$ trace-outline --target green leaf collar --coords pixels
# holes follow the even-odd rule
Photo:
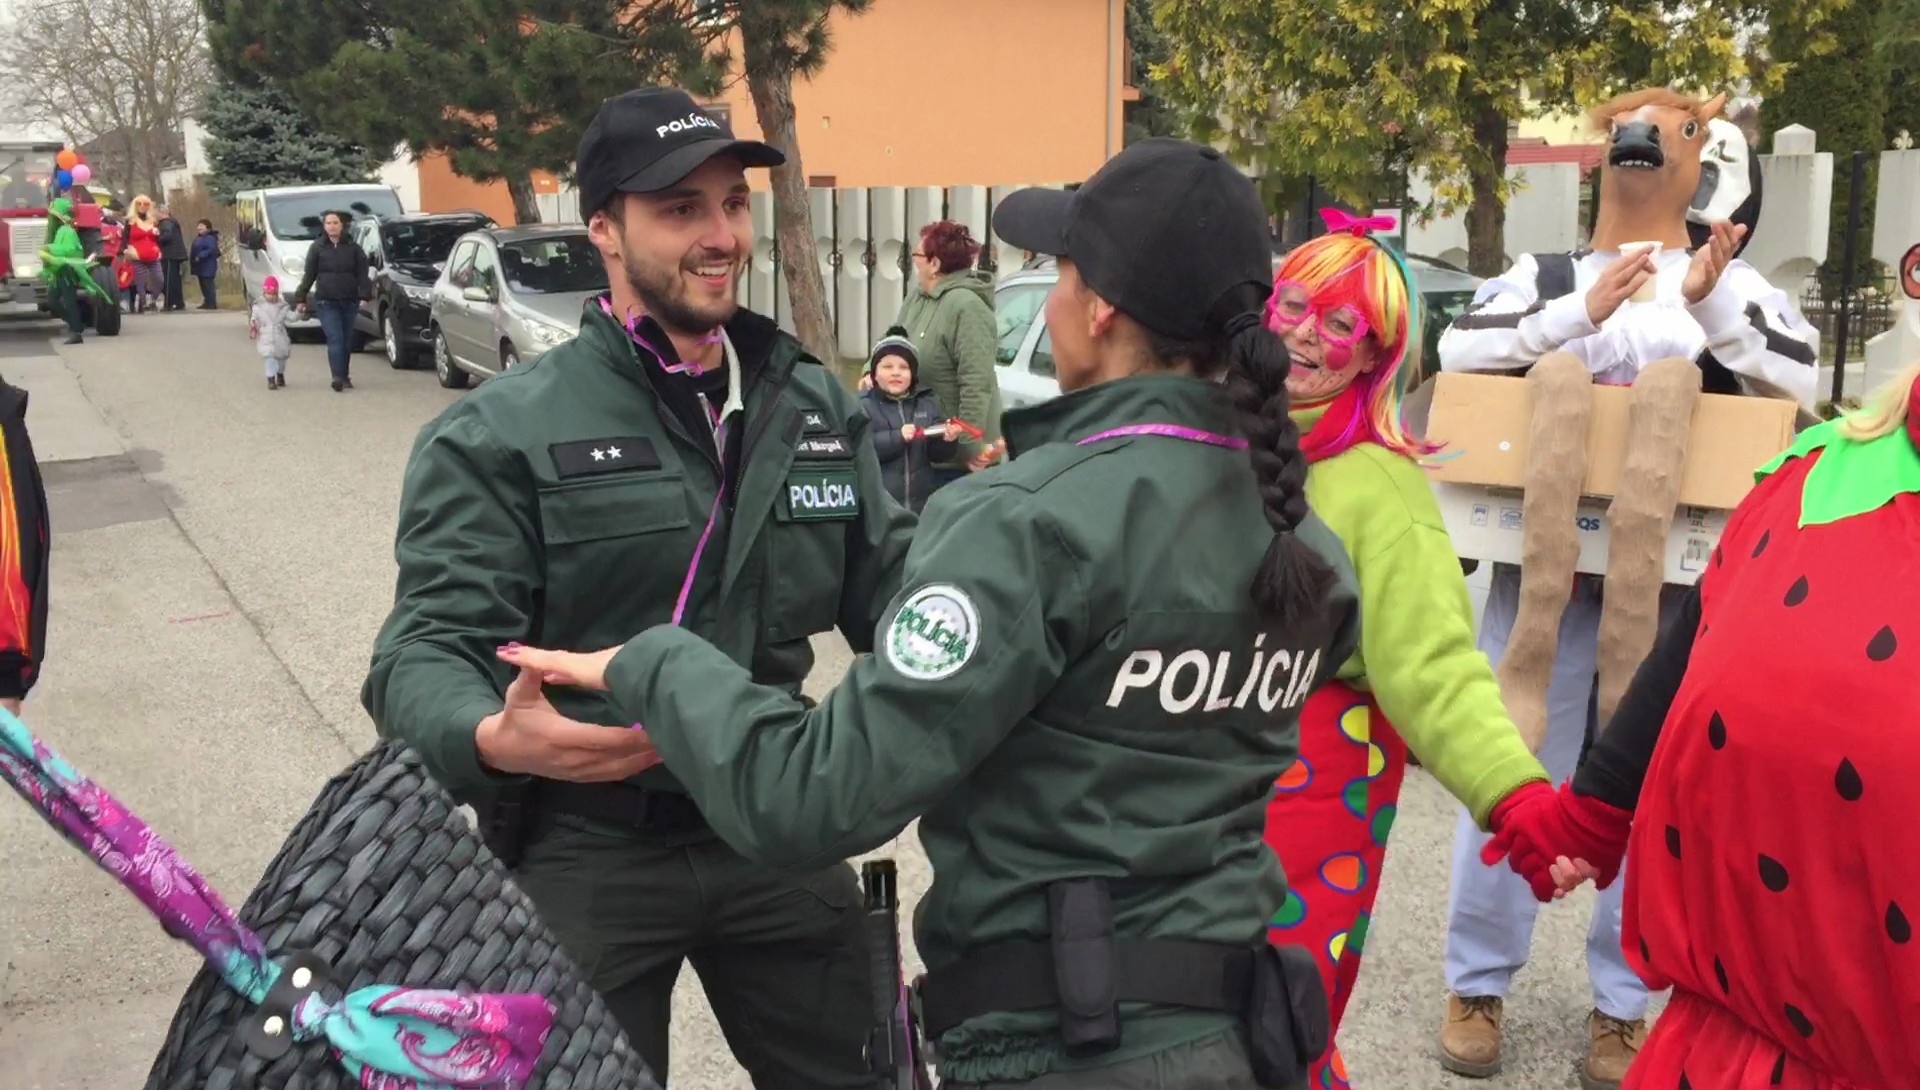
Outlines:
[[[1920,453],[1904,427],[1879,438],[1859,443],[1840,435],[1841,420],[1835,419],[1801,431],[1792,446],[1755,473],[1756,482],[1774,472],[1792,458],[1805,456],[1818,449],[1824,452],[1804,481],[1799,527],[1827,524],[1876,510],[1903,493],[1920,493]]]

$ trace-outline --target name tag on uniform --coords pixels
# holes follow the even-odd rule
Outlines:
[[[816,410],[801,410],[802,431],[806,434],[815,434],[833,431],[825,411]]]
[[[787,476],[782,503],[790,519],[796,521],[846,519],[856,516],[860,510],[857,486],[857,473],[851,468],[808,468],[794,470]]]
[[[551,444],[549,448],[557,475],[562,479],[584,477],[611,473],[658,469],[663,465],[652,443],[647,438],[632,436],[584,440]]]
[[[853,457],[853,450],[847,437],[840,435],[805,435],[795,444],[796,460],[815,460],[830,459],[845,460]]]

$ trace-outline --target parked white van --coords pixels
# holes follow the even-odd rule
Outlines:
[[[305,271],[305,261],[310,244],[323,235],[322,217],[329,211],[347,212],[355,218],[399,215],[405,212],[396,190],[382,183],[280,187],[239,191],[234,198],[239,231],[234,247],[248,304],[260,297],[265,277],[276,277],[289,301]],[[318,331],[318,320],[312,317],[289,322],[290,329]]]

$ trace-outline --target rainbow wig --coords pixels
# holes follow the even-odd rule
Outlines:
[[[1376,364],[1331,402],[1326,412],[1345,416],[1344,422],[1331,420],[1301,438],[1303,451],[1311,462],[1337,454],[1361,442],[1369,441],[1417,460],[1442,448],[1406,432],[1401,419],[1403,401],[1420,370],[1423,338],[1421,300],[1411,272],[1401,257],[1385,245],[1351,231],[1334,231],[1311,240],[1289,252],[1275,272],[1275,284],[1290,282],[1304,285],[1316,307],[1352,306],[1364,319],[1377,354]],[[1267,312],[1268,327],[1280,334],[1270,302]]]

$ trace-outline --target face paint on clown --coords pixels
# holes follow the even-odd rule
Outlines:
[[[1286,384],[1289,396],[1299,402],[1323,401],[1337,396],[1379,363],[1380,350],[1373,331],[1358,307],[1344,301],[1338,288],[1312,295],[1303,284],[1280,282],[1269,303],[1268,323],[1281,337],[1289,355],[1291,365]]]

